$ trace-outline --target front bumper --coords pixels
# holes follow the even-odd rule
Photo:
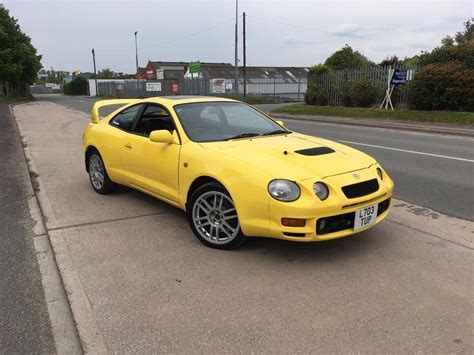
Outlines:
[[[356,198],[348,198],[341,193],[337,193],[335,186],[344,186],[346,177],[340,176],[324,180],[333,195],[327,201],[315,202],[315,196],[310,194],[307,199],[303,198],[293,203],[284,203],[273,200],[270,207],[270,236],[274,238],[304,242],[328,240],[347,236],[367,230],[379,223],[387,216],[391,207],[391,199],[393,191],[393,181],[386,175],[385,179],[378,179],[379,189],[373,193]],[[378,203],[378,213],[375,223],[362,229],[354,230],[354,224],[355,212],[360,209]],[[305,227],[290,227],[282,225],[282,218],[305,218]],[[374,178],[373,173],[361,171],[362,181]],[[302,188],[312,189],[313,180],[309,180],[305,186],[304,181]],[[321,222],[324,218],[326,228],[321,228]]]

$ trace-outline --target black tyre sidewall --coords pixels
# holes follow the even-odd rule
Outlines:
[[[243,234],[240,228],[240,220],[239,223],[239,231],[236,237],[231,241],[227,243],[219,245],[211,243],[202,237],[196,229],[193,222],[192,213],[193,207],[195,202],[199,196],[206,192],[213,191],[218,191],[225,194],[232,199],[230,195],[226,189],[220,184],[215,182],[211,182],[201,186],[192,194],[187,205],[187,215],[188,221],[192,230],[194,234],[201,243],[212,248],[226,250],[233,249],[239,247],[242,243],[246,241],[247,237]]]
[[[88,157],[87,161],[89,173],[88,172],[90,182],[92,187],[94,191],[100,194],[108,194],[114,191],[116,187],[116,184],[111,181],[107,173],[107,172],[104,161],[98,151],[94,150]],[[89,164],[91,159],[95,154],[100,160],[104,169],[104,184],[103,184],[101,189],[98,189],[93,185],[90,173],[90,168]]]

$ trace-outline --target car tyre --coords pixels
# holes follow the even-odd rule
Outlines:
[[[110,194],[117,188],[117,184],[111,181],[108,175],[106,170],[105,165],[98,151],[94,150],[94,151],[90,153],[87,160],[89,177],[92,187],[94,191],[100,194]]]
[[[216,182],[212,182],[201,186],[193,192],[187,205],[187,217],[192,230],[195,236],[206,246],[218,249],[233,249],[238,247],[246,241],[247,237],[242,233],[239,222],[236,209],[232,199],[230,195],[222,185]]]

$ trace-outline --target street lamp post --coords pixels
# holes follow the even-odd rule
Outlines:
[[[236,0],[236,4],[235,25],[235,54],[234,63],[235,67],[234,78],[234,92],[237,93],[239,92],[238,75],[238,0]]]
[[[138,31],[135,31],[134,36],[135,34],[135,39],[136,55],[136,70],[137,82],[137,86],[139,82],[139,81],[138,58],[138,54],[137,39],[137,35]],[[137,88],[138,90],[138,87]]]
[[[95,51],[93,47],[92,52],[93,59],[94,73],[95,84],[96,92],[96,96],[98,96],[98,84],[97,79],[96,66],[95,55]]]

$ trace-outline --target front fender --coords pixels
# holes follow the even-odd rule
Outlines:
[[[185,208],[188,192],[193,182],[200,177],[206,176],[214,179],[220,183],[226,188],[234,202],[243,234],[249,236],[269,236],[269,212],[270,197],[267,191],[267,186],[270,179],[265,173],[247,163],[230,158],[221,153],[205,148],[194,142],[188,142],[182,146],[180,161],[179,177],[180,195],[180,204]]]

